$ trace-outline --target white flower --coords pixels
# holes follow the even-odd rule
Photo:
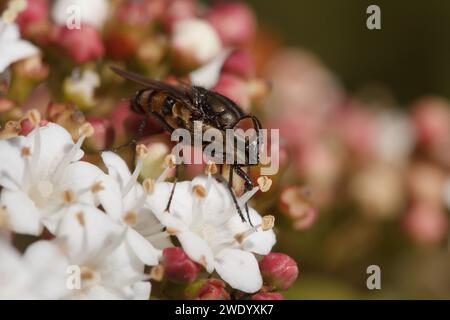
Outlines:
[[[57,24],[62,25],[66,25],[66,22],[75,14],[79,12],[80,16],[81,24],[87,24],[97,28],[101,28],[104,24],[108,16],[109,10],[109,0],[57,0],[54,4],[52,10],[52,18]],[[72,8],[76,8],[80,11],[71,11]]]
[[[42,127],[37,126],[27,137],[20,136],[0,141],[0,184],[3,188],[0,194],[0,204],[6,217],[6,223],[10,230],[20,233],[39,235],[45,225],[52,233],[58,221],[68,208],[75,203],[95,204],[100,197],[108,196],[109,189],[103,187],[102,183],[106,176],[99,168],[89,163],[78,160],[83,156],[83,152],[80,148],[85,138],[92,133],[92,127],[87,124],[81,128],[81,136],[75,144],[72,140],[71,135],[62,127],[52,122]]]
[[[177,183],[171,204],[169,213],[165,210],[169,199],[173,184],[164,182],[157,183],[149,201],[150,208],[167,228],[167,232],[177,237],[188,256],[195,261],[203,265],[209,273],[216,271],[222,279],[236,289],[249,293],[258,291],[262,285],[262,280],[256,258],[253,253],[263,255],[268,254],[275,243],[275,235],[271,228],[261,227],[262,218],[254,209],[249,208],[250,218],[255,227],[251,227],[247,222],[242,222],[231,199],[228,189],[214,179],[209,174],[208,178],[198,177],[191,181]],[[260,188],[256,187],[242,196],[239,200],[241,207]]]
[[[6,242],[0,239],[0,299],[58,299],[63,297],[66,292],[66,271],[68,264],[67,259],[58,245],[52,242],[42,240],[34,243],[28,247],[23,256],[14,248]]]
[[[200,19],[184,19],[175,23],[171,43],[172,47],[177,51],[186,55],[187,55],[200,64],[208,63],[221,52],[222,47],[220,39],[216,31],[207,21]]]
[[[125,240],[126,234],[126,229],[113,222],[104,212],[92,206],[80,205],[71,206],[66,215],[61,219],[56,231],[57,237],[66,240],[70,265],[78,266],[81,280],[77,289],[74,282],[70,284],[66,298],[73,299],[148,299],[150,295],[151,283],[146,281],[149,277],[144,274],[144,264],[136,256],[133,251]]]
[[[16,62],[33,56],[39,54],[39,49],[35,46],[29,42],[20,38],[20,34],[18,26],[14,23],[6,23],[4,20],[0,18],[0,73],[4,72],[10,65]]]
[[[127,227],[126,238],[127,242],[142,262],[148,265],[156,265],[162,253],[160,249],[167,247],[172,246],[168,234],[161,231],[164,227],[153,214],[146,204],[149,190],[145,190],[137,181],[142,165],[142,159],[139,159],[135,169],[132,174],[126,164],[119,156],[111,152],[102,152],[102,158],[108,169],[109,176],[117,183],[115,188],[119,191],[114,196],[104,198],[101,203],[104,209],[113,220],[122,225]],[[149,181],[145,181],[144,183],[152,183]]]
[[[80,105],[87,107],[91,107],[96,104],[95,95],[95,89],[100,86],[100,78],[98,74],[94,71],[88,69],[83,71],[80,75],[80,73],[77,69],[72,72],[72,76],[65,79],[64,84],[64,90],[66,94]]]

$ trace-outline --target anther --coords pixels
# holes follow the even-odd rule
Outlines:
[[[92,136],[95,132],[94,128],[89,122],[85,122],[87,123],[82,124],[79,129],[78,132],[81,137],[83,137],[83,136],[87,138]]]
[[[199,198],[205,198],[206,196],[206,189],[201,185],[195,185],[192,187],[192,191],[195,196]]]
[[[130,211],[126,213],[123,218],[124,221],[127,225],[132,226],[136,224],[137,222],[137,215],[134,211]]]
[[[78,222],[81,226],[84,226],[85,224],[84,213],[81,211],[77,213],[76,212],[75,216]]]
[[[143,188],[146,194],[149,195],[153,194],[155,187],[155,181],[153,179],[147,178],[143,181],[142,186],[143,184]]]
[[[38,126],[41,120],[41,115],[39,111],[35,109],[32,109],[27,112],[27,117],[29,121],[30,121],[33,126]]]
[[[104,190],[104,188],[101,181],[98,181],[93,184],[91,188],[91,192],[95,194],[99,192]]]
[[[74,192],[70,190],[66,190],[65,192],[64,190],[63,197],[64,203],[68,204],[72,203],[75,199],[75,197],[76,197]]]
[[[270,191],[269,190],[272,184],[272,180],[266,176],[262,176],[258,178],[257,182],[259,186],[261,191],[264,192]]]
[[[263,217],[261,223],[261,228],[264,232],[265,231],[272,229],[274,226],[275,221],[275,217],[272,215],[267,215]]]
[[[216,163],[210,160],[206,163],[205,169],[205,173],[209,175],[212,174],[212,175],[216,174],[218,170],[217,167]]]
[[[150,272],[150,279],[157,281],[161,281],[163,279],[164,275],[164,267],[161,265],[157,265],[152,268]]]
[[[147,147],[143,144],[140,144],[136,146],[136,153],[138,158],[142,159],[147,157],[149,153],[149,151]]]

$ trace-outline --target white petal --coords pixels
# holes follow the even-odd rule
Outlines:
[[[134,295],[134,300],[147,300],[150,298],[151,288],[151,283],[147,281],[140,281],[142,282],[138,282],[133,285]]]
[[[122,229],[119,225],[115,224],[110,218],[101,211],[92,206],[78,204],[70,207],[60,222],[56,231],[57,236],[66,240],[69,251],[72,257],[78,254],[100,251],[114,238],[120,236]]]
[[[191,183],[187,181],[177,183],[175,189],[170,208],[170,214],[181,219],[184,223],[188,225],[191,223],[192,215],[192,192]],[[173,186],[173,183],[164,182],[156,183],[154,191],[151,196],[149,196],[146,204],[160,220],[166,209]]]
[[[101,157],[108,170],[109,175],[119,182],[122,188],[126,185],[128,181],[131,177],[131,173],[127,165],[123,159],[119,156],[113,152],[106,151],[108,152],[102,152]]]
[[[248,252],[236,249],[223,249],[216,257],[215,269],[222,279],[234,288],[247,293],[253,293],[259,290],[262,286],[262,280],[257,261],[254,255]]]
[[[210,62],[193,71],[188,75],[193,85],[200,86],[209,89],[213,87],[218,81],[223,64],[231,52],[231,49],[225,49],[219,54]]]
[[[231,196],[229,190],[222,183],[218,182],[213,178],[211,181],[211,186],[207,195],[205,199],[202,199],[203,204],[203,211],[208,215],[204,218],[207,219],[215,220],[218,218],[223,218],[223,213],[231,206],[235,206],[232,202]],[[207,186],[207,178],[204,176],[200,176],[193,179],[191,183],[191,186],[200,185],[206,188]]]
[[[34,235],[40,235],[42,232],[43,226],[41,222],[41,215],[34,203],[26,194],[20,191],[12,191],[4,189],[0,196],[0,203],[6,206],[6,211],[8,215],[8,223],[12,231],[19,233]]]
[[[197,235],[191,232],[187,231],[178,234],[177,237],[187,255],[193,260],[203,265],[210,274],[214,269],[214,260],[213,253],[211,249],[205,241]]]
[[[250,251],[257,254],[264,255],[269,253],[276,242],[275,232],[271,229],[266,231],[262,231],[260,227],[258,230],[245,238],[242,244],[242,248],[247,251]],[[248,229],[249,225],[246,223],[242,223],[241,219],[236,215],[229,220],[228,227],[231,223],[235,226],[233,229],[235,233],[242,232]],[[249,214],[253,225],[257,225],[261,223],[262,219],[260,215],[254,209],[249,207]]]
[[[55,299],[62,298],[67,289],[66,285],[68,260],[64,255],[61,248],[59,248],[56,244],[49,241],[45,241],[41,240],[32,244],[26,251],[23,257],[25,263],[27,263],[33,275],[33,282],[32,289],[36,296],[38,296],[43,299]]]
[[[27,292],[31,279],[29,271],[25,266],[18,251],[11,245],[0,239],[0,299],[27,299],[32,298],[31,294]]]
[[[128,228],[127,235],[127,239],[128,243],[134,252],[137,256],[144,264],[152,266],[157,264],[162,254],[160,250],[155,249],[149,241],[148,241],[136,231],[132,228]]]
[[[4,140],[0,140],[0,185],[4,187],[9,189],[16,190],[21,186],[25,163],[24,159],[21,155],[22,148],[26,146],[26,141],[25,137],[20,136]]]
[[[17,40],[15,41],[7,41],[1,42],[0,51],[0,73],[4,71],[8,67],[12,64],[16,62],[33,56],[39,54],[39,49],[33,45],[29,42],[24,40]]]
[[[72,148],[74,144],[71,136],[66,129],[54,123],[49,123],[46,125],[39,128],[39,130],[41,145],[39,161],[34,169],[40,177],[48,177],[55,172],[58,166],[66,155]],[[35,148],[35,139],[36,131],[34,130],[26,137],[30,147],[32,155]],[[70,161],[74,161],[78,160],[83,156],[83,152],[79,150]]]

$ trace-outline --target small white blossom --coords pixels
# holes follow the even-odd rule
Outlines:
[[[111,218],[118,223],[127,227],[126,239],[128,243],[142,262],[148,265],[156,265],[162,253],[160,249],[172,246],[168,234],[162,231],[164,227],[153,214],[146,204],[148,200],[148,194],[149,190],[144,190],[143,186],[137,182],[137,178],[142,167],[142,159],[139,159],[135,169],[132,174],[126,164],[119,156],[111,152],[102,152],[102,158],[108,169],[109,176],[117,183],[118,194],[102,200],[102,205]]]
[[[79,287],[68,285],[66,298],[73,299],[149,299],[151,286],[148,277],[144,273],[144,264],[138,258],[125,240],[127,230],[114,222],[100,210],[94,207],[80,204],[70,207],[66,215],[61,219],[56,231],[56,236],[66,241],[70,265],[77,266],[80,271],[80,280]]]
[[[209,273],[216,271],[220,277],[234,288],[245,292],[252,293],[258,291],[262,285],[262,280],[257,261],[254,253],[262,255],[268,254],[275,243],[275,235],[272,228],[261,230],[262,217],[253,209],[249,208],[250,218],[255,227],[251,227],[247,222],[242,222],[231,199],[229,190],[210,176],[208,178],[198,177],[193,180],[177,183],[171,204],[169,212],[165,211],[173,185],[172,183],[162,182],[157,183],[149,201],[149,206],[155,214],[167,228],[167,232],[177,237],[188,256],[195,261],[203,265]],[[243,195],[238,201],[242,207],[259,188],[255,189]]]
[[[66,271],[68,264],[67,258],[63,253],[60,246],[52,242],[42,240],[34,243],[29,246],[23,255],[5,241],[0,240],[0,299],[58,299],[64,297],[66,290]]]
[[[16,62],[39,54],[39,49],[28,41],[21,39],[19,29],[17,25],[13,22],[9,23],[5,22],[1,17],[0,20],[0,73],[4,72],[10,65]]]
[[[76,203],[96,204],[103,197],[108,197],[110,189],[105,187],[107,181],[105,173],[96,166],[84,161],[78,161],[84,154],[80,147],[89,132],[82,133],[76,144],[72,140],[71,135],[62,127],[53,122],[41,127],[37,127],[26,137],[20,136],[0,141],[0,184],[3,188],[0,194],[0,203],[6,222],[4,223],[9,229],[18,233],[37,235],[41,234],[44,224],[52,233],[58,221],[70,206]]]

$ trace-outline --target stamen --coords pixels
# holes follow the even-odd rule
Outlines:
[[[21,151],[21,156],[23,157],[27,157],[31,155],[31,152],[29,147],[23,147]]]
[[[91,192],[95,194],[99,192],[104,190],[104,189],[103,185],[101,181],[97,181],[99,182],[95,182],[92,186],[90,190],[91,190]]]
[[[37,109],[32,109],[27,112],[27,117],[33,126],[39,126],[41,119],[41,115]]]
[[[210,160],[209,160],[206,165],[205,168],[205,173],[209,175],[213,175],[217,173],[218,170],[217,167],[216,163]]]
[[[94,127],[88,122],[87,122],[80,126],[80,127],[78,131],[80,136],[80,140],[82,137],[87,138],[93,136],[95,132]]]
[[[145,158],[147,157],[149,153],[149,150],[144,144],[140,144],[136,146],[136,153],[138,158]]]
[[[263,217],[260,225],[262,230],[265,231],[272,229],[274,226],[275,221],[275,217],[272,215],[267,215]]]
[[[176,157],[172,154],[170,154],[165,157],[165,168],[163,172],[161,174],[156,181],[157,183],[162,182],[166,180],[168,175],[173,168],[175,168],[176,164]]]
[[[180,232],[176,229],[171,227],[167,227],[166,229],[166,233],[171,236],[175,236]]]
[[[194,195],[195,196],[199,198],[205,198],[206,196],[206,192],[205,188],[201,185],[195,185],[192,187],[192,191]]]
[[[157,265],[152,268],[150,272],[150,279],[154,280],[159,282],[160,281],[163,279],[164,275],[164,267],[161,265]]]
[[[272,180],[266,176],[260,176],[257,181],[261,191],[264,192],[270,191],[269,190],[272,184]]]
[[[79,224],[84,227],[85,225],[84,213],[81,211],[77,213],[76,212],[75,216]]]
[[[135,225],[137,222],[137,216],[136,212],[132,211],[130,211],[126,213],[123,218],[124,222],[128,225],[131,226]]]
[[[152,195],[154,191],[155,187],[155,181],[152,179],[148,178],[144,180],[142,184],[144,190],[147,195]]]
[[[122,192],[124,196],[127,195],[132,188],[137,182],[137,180],[139,176],[139,174],[142,168],[143,162],[141,157],[139,157],[134,170],[131,177],[130,178]]]
[[[2,205],[4,206],[0,206],[0,229],[3,228],[8,228],[9,226],[9,217],[6,208],[6,206]]]
[[[7,139],[18,136],[21,130],[21,126],[19,122],[15,121],[8,121],[5,125],[3,129],[3,130],[0,131],[0,139]]]
[[[152,235],[146,237],[147,240],[151,242],[151,241],[155,241],[167,238],[169,237],[169,234],[166,232],[162,232]]]
[[[240,206],[241,206],[248,202],[260,189],[259,187],[254,187],[252,190],[248,191],[241,196],[238,200],[239,207]]]
[[[65,204],[69,204],[75,201],[76,196],[74,192],[71,190],[67,190],[63,192],[63,199]]]

